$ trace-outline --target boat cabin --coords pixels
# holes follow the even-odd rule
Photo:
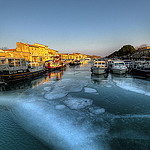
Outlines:
[[[43,64],[40,62],[31,62],[29,63],[28,64],[28,69],[31,73],[32,72],[38,71],[43,69]]]
[[[105,67],[103,68],[107,67],[106,62],[104,61],[94,61],[94,66],[97,67]]]
[[[125,66],[125,65],[124,61],[113,61],[113,66]]]
[[[11,58],[1,57],[0,60],[0,72],[5,74],[6,73],[11,74],[19,72],[23,72],[27,70],[28,64],[27,66],[26,59],[24,58]]]

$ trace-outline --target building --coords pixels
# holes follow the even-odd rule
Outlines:
[[[150,47],[146,47],[146,49],[144,48],[145,49],[142,48],[138,49],[132,56],[133,59],[150,59]]]
[[[61,59],[64,60],[81,60],[87,58],[87,55],[86,55],[79,53],[74,53],[72,54],[61,54]]]
[[[85,55],[80,53],[66,54],[59,54],[59,52],[53,49],[48,48],[48,46],[41,44],[35,43],[32,45],[27,43],[17,42],[16,43],[16,49],[14,49],[0,50],[0,56],[7,57],[13,57],[22,58],[26,58],[27,61],[34,62],[44,62],[48,60],[53,60],[61,58],[63,60],[82,60],[88,57]]]
[[[48,48],[48,46],[36,43],[33,44],[35,45],[31,45],[26,43],[17,42],[16,45],[17,46],[16,51],[18,52],[22,52],[22,53],[26,59],[27,61],[36,62],[45,62],[47,60],[52,60],[59,57],[59,52],[55,50],[51,49]]]

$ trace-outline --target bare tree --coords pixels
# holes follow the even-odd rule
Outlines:
[[[7,47],[4,47],[0,48],[0,49],[5,50],[10,49]]]

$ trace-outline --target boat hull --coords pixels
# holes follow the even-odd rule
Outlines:
[[[61,65],[63,66],[52,67],[48,67],[47,70],[50,71],[61,70],[65,68],[67,66],[65,65]]]
[[[0,81],[3,82],[7,83],[8,84],[13,82],[17,82],[22,81],[28,79],[29,79],[42,75],[45,71],[45,69],[43,69],[41,70],[36,71],[32,72],[28,72],[30,71],[20,73],[8,74],[1,74],[0,77]]]
[[[148,77],[150,77],[150,69],[144,70],[146,69],[141,69],[133,68],[132,70],[132,74],[137,75]]]
[[[127,71],[127,69],[113,69],[112,67],[112,73],[117,74],[125,74]]]
[[[91,67],[91,72],[94,74],[100,74],[98,75],[102,74],[105,74],[106,72],[106,68],[94,67],[92,69]]]

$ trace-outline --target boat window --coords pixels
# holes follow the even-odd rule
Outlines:
[[[21,62],[22,66],[26,66],[26,62],[25,59],[21,59]]]
[[[2,65],[6,64],[6,59],[0,59],[0,65]]]
[[[20,59],[15,59],[15,65],[16,67],[20,67]]]
[[[9,67],[14,67],[14,59],[8,59]]]
[[[115,63],[115,66],[122,65],[124,66],[124,63]]]
[[[119,65],[123,65],[124,67],[124,63],[119,63]]]

